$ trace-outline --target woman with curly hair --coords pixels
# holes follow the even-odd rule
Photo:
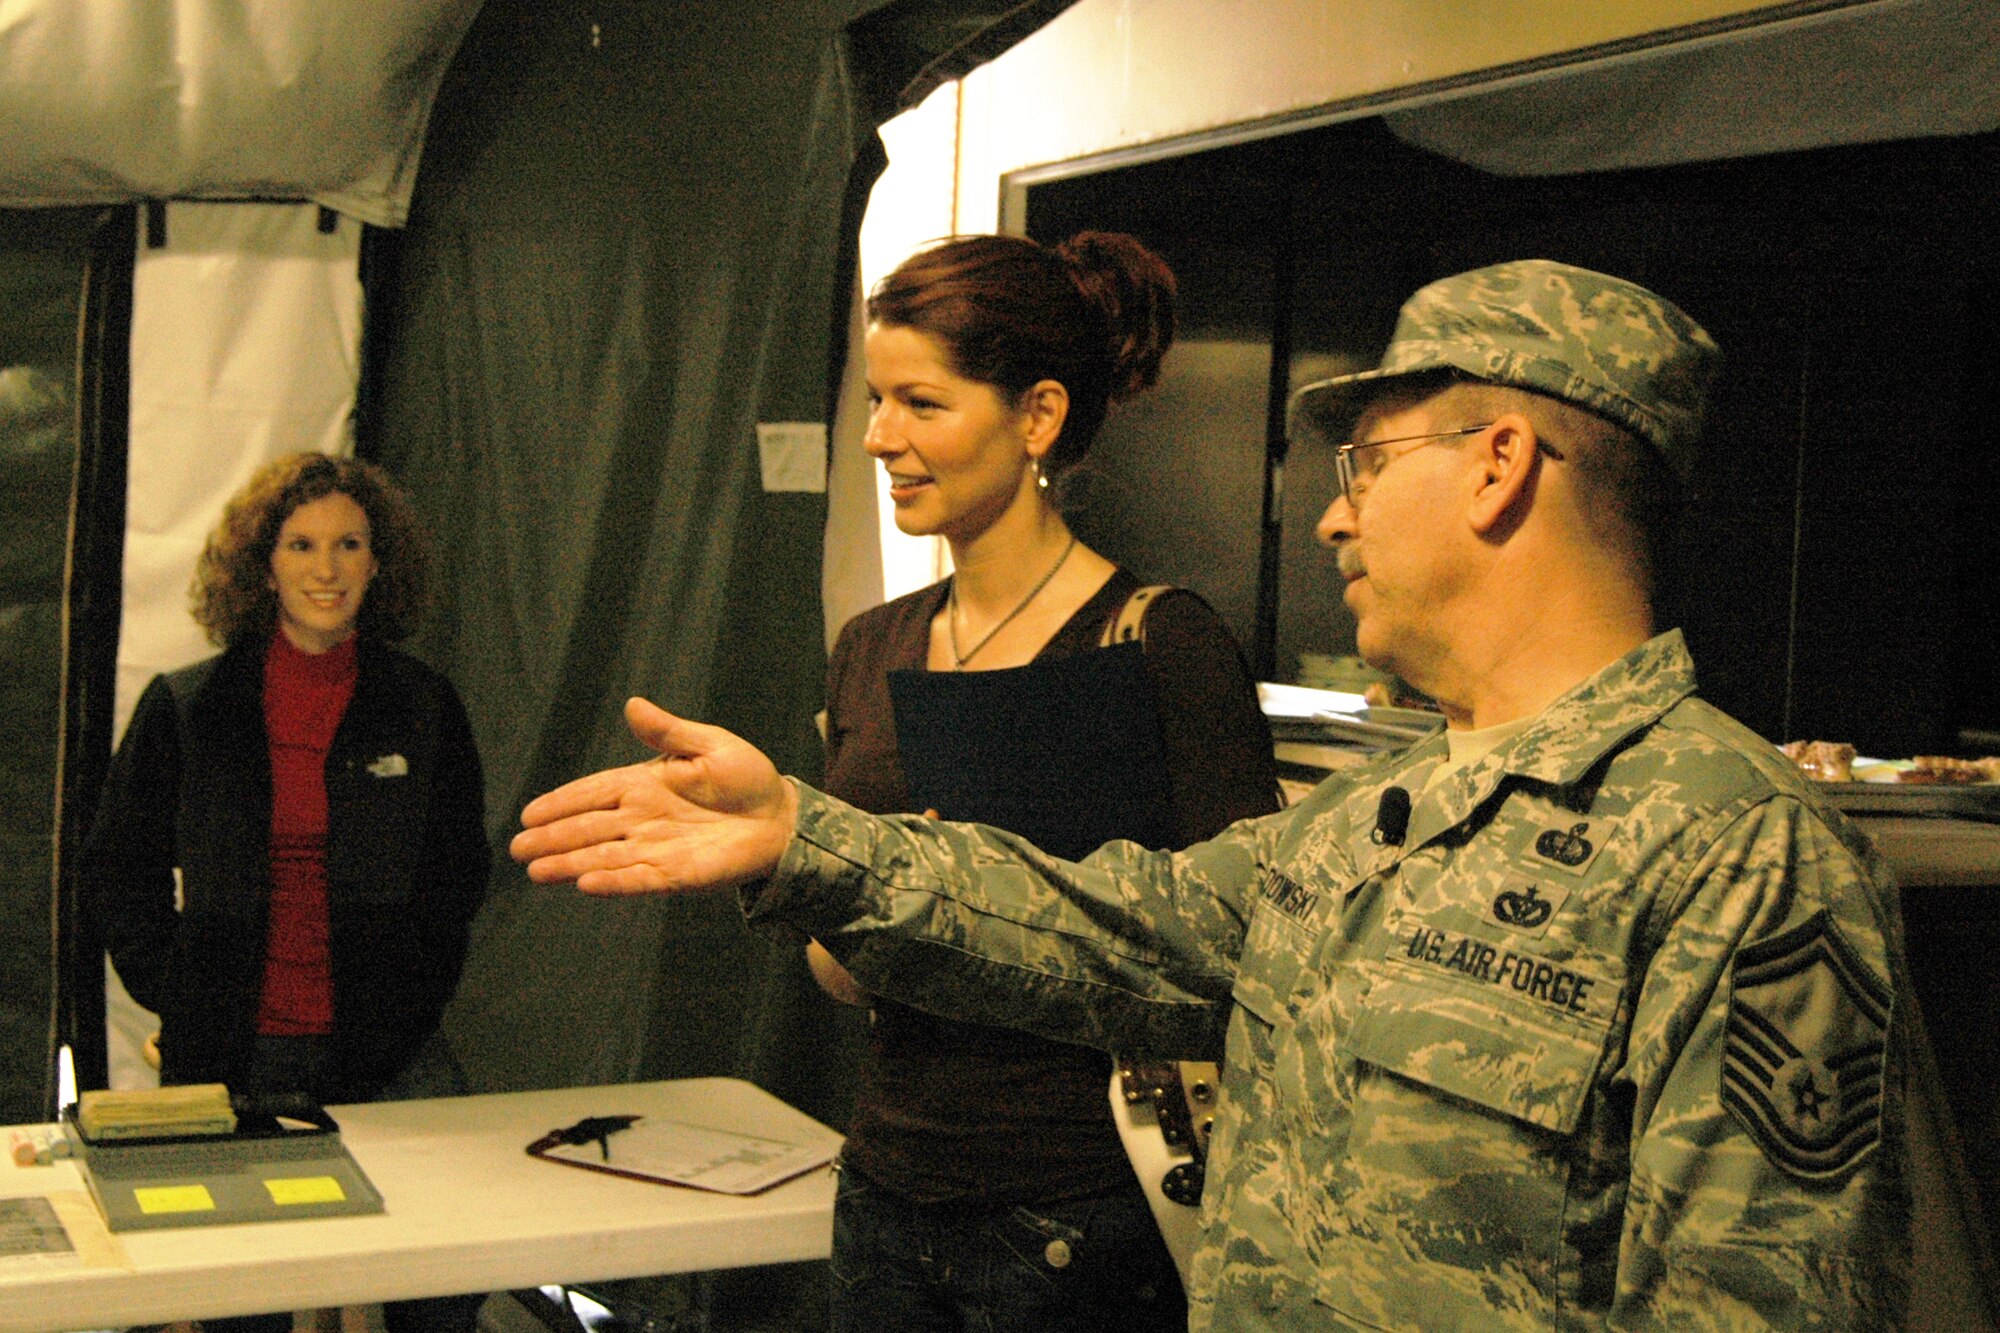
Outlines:
[[[191,592],[193,614],[222,653],[148,684],[115,757],[82,862],[83,893],[132,996],[160,1016],[161,1081],[171,1084],[223,1082],[240,1098],[303,1093],[324,1104],[464,1091],[436,1031],[456,984],[489,869],[480,762],[462,702],[444,677],[391,646],[411,632],[423,606],[425,544],[409,502],[382,471],[364,462],[305,453],[270,462],[231,500],[199,560]],[[389,1329],[472,1329],[479,1296],[388,1306]],[[291,1327],[289,1314],[207,1322],[239,1333]]]

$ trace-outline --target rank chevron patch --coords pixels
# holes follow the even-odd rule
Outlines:
[[[1847,1172],[1873,1149],[1881,1135],[1883,1064],[1892,1000],[1888,987],[1864,965],[1823,910],[1795,928],[1740,950],[1732,965],[1730,1003],[1721,1079],[1721,1099],[1776,1166],[1801,1179],[1828,1180]]]

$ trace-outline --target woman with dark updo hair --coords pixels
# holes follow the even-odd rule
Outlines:
[[[1277,806],[1270,737],[1236,643],[1201,598],[1170,588],[1137,598],[1145,582],[1079,542],[1050,498],[1052,484],[1083,459],[1110,406],[1152,386],[1175,331],[1173,274],[1157,256],[1131,236],[1086,232],[1055,248],[1014,236],[964,236],[922,249],[880,282],[867,300],[866,363],[872,409],[864,447],[884,467],[899,529],[946,540],[956,569],[951,578],[858,616],[843,628],[829,663],[826,790],[872,813],[916,813],[902,763],[888,681],[890,671],[968,672],[1020,668],[1097,650],[1111,624],[1137,609],[1168,794],[1155,826],[1182,847]],[[835,1333],[1028,1328],[1046,1333],[1185,1328],[1181,1283],[1111,1120],[1107,1055],[1023,1034],[947,1021],[865,994],[816,941],[807,949],[816,976],[833,995],[870,1008],[869,1042],[841,1166],[832,1266]]]
[[[439,673],[389,646],[412,631],[423,605],[425,543],[409,502],[384,473],[364,462],[303,452],[269,462],[231,499],[199,560],[191,592],[193,615],[222,653],[148,684],[115,755],[82,860],[83,898],[132,997],[160,1016],[160,1071],[163,1084],[225,1083],[236,1097],[263,1102],[297,1093],[321,1103],[454,1094],[466,1089],[437,1029],[457,982],[489,869],[479,757],[460,697]],[[390,1303],[383,1311],[388,1330],[472,1333],[481,1295]],[[204,1321],[210,1333],[285,1333],[289,1313]]]

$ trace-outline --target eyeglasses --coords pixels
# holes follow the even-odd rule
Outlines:
[[[1351,509],[1358,509],[1362,498],[1394,457],[1384,452],[1387,445],[1418,442],[1419,449],[1430,443],[1476,434],[1490,427],[1491,422],[1452,430],[1372,441],[1354,441],[1337,446],[1335,454],[1336,469],[1344,497]],[[1547,442],[1537,439],[1538,451],[1561,461],[1564,456]]]

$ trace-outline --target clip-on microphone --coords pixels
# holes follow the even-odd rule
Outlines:
[[[1392,786],[1381,792],[1375,826],[1371,835],[1372,841],[1378,845],[1401,846],[1406,835],[1412,808],[1410,792],[1400,787]]]

